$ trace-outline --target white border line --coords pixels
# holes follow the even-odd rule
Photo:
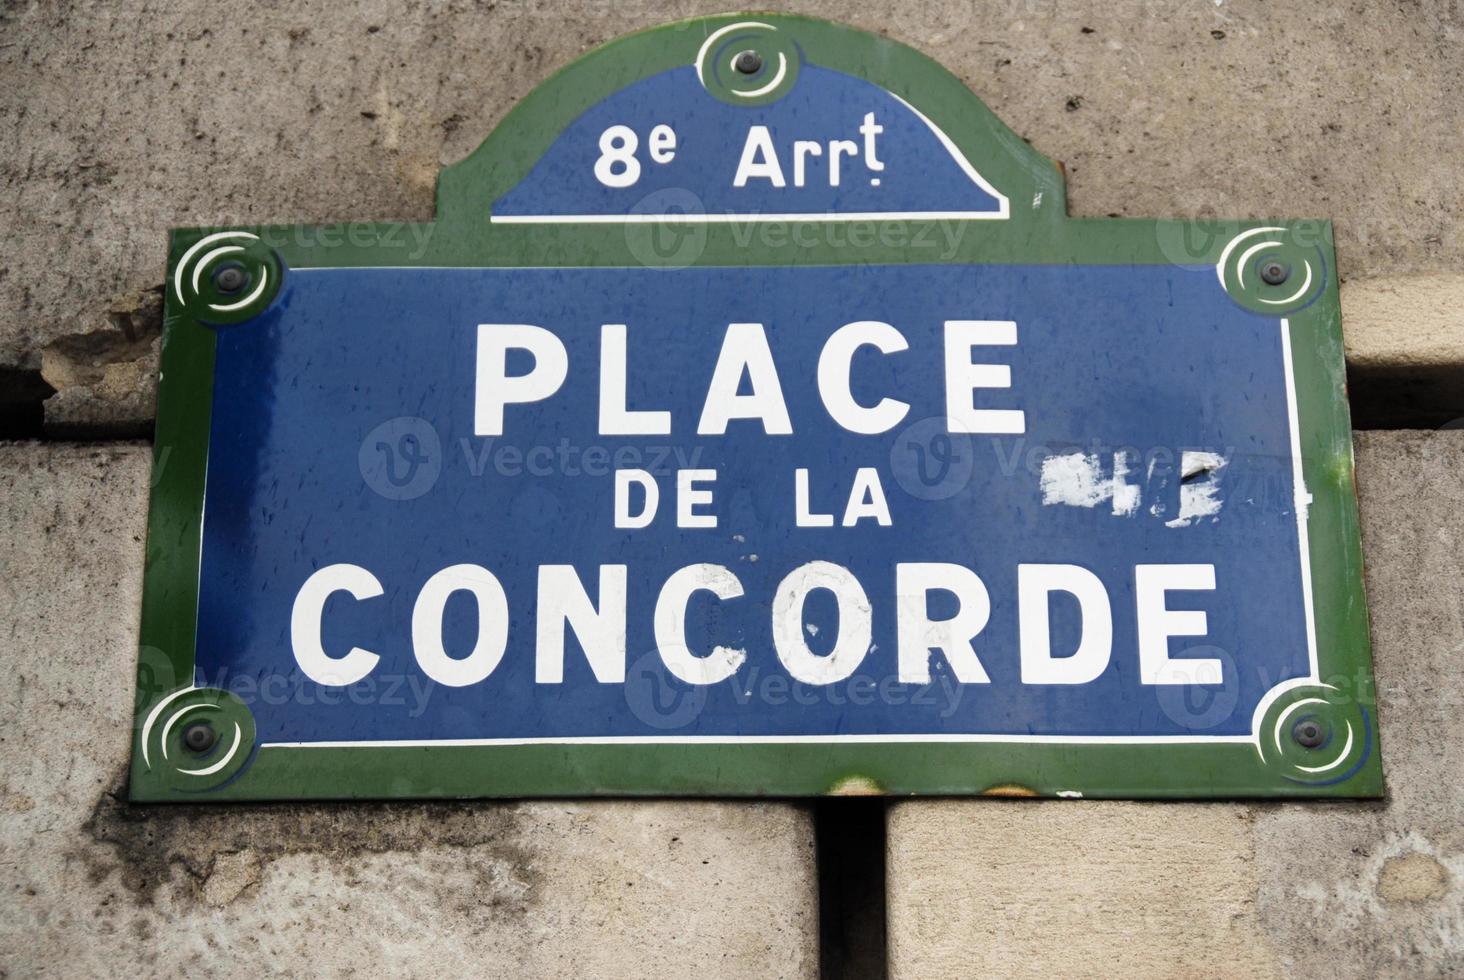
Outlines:
[[[1010,217],[1010,206],[1009,199],[986,180],[974,167],[952,140],[932,120],[911,104],[893,92],[886,93],[905,106],[927,125],[950,155],[972,181],[999,201],[999,209],[995,216],[1004,220]]]
[[[1294,507],[1296,511],[1301,574],[1311,680],[1319,680],[1319,669],[1310,563],[1309,533],[1308,528],[1310,507],[1313,499],[1305,484],[1300,437],[1298,400],[1296,395],[1289,319],[1284,317],[1281,321],[1282,352],[1284,358],[1293,472]]]
[[[1220,743],[1249,744],[1252,740],[1249,735],[1208,736],[1194,735],[1172,736],[1084,736],[1050,735],[1014,736],[994,734],[919,734],[895,733],[891,734],[798,735],[612,736],[579,736],[484,739],[433,739],[263,743],[262,748],[411,748],[469,746],[705,744],[811,744],[948,743],[1014,742],[1059,744]]]
[[[1310,673],[1306,677],[1291,678],[1272,687],[1256,704],[1249,735],[1094,736],[1068,735],[942,734],[744,735],[664,736],[588,736],[458,739],[381,740],[261,743],[261,748],[303,749],[322,748],[395,748],[557,745],[793,744],[972,743],[1133,745],[1148,744],[1252,744],[1260,751],[1260,721],[1273,701],[1297,686],[1320,683],[1315,626],[1308,529],[1309,511],[1312,497],[1305,485],[1300,446],[1299,409],[1295,386],[1289,319],[1281,318],[1280,326],[1292,461],[1294,504],[1297,516],[1299,554]],[[293,271],[354,271],[362,267],[316,267]],[[374,268],[473,268],[469,267],[369,267]],[[202,541],[200,532],[200,574]]]
[[[489,215],[491,224],[527,224],[538,225],[679,223],[688,224],[716,224],[746,221],[789,221],[822,222],[868,220],[934,220],[949,219],[972,220],[1008,220],[1007,199],[1002,195],[1002,209],[998,211],[856,212],[764,213],[693,214],[669,212],[662,214],[588,215]]]
[[[1293,678],[1273,686],[1258,702],[1252,717],[1252,743],[1263,758],[1261,722],[1272,703],[1287,692],[1301,686],[1321,684],[1316,636],[1313,591],[1311,575],[1308,523],[1312,497],[1305,484],[1301,452],[1298,402],[1295,386],[1289,318],[1282,318],[1280,322],[1290,436],[1290,445],[1293,462],[1293,505],[1296,512],[1298,533],[1299,567],[1303,590],[1304,615],[1307,641],[1309,672],[1305,677]]]

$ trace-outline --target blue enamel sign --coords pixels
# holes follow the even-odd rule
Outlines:
[[[685,272],[669,290],[654,271],[307,270],[293,274],[279,321],[221,333],[214,398],[236,407],[213,420],[200,589],[199,667],[206,677],[230,671],[302,687],[309,711],[290,698],[254,710],[264,742],[477,739],[1035,734],[1146,737],[1189,733],[1189,711],[1165,710],[1167,690],[1198,684],[1237,704],[1213,733],[1243,736],[1267,687],[1310,672],[1284,338],[1279,326],[1240,311],[1205,270],[918,267]],[[319,694],[385,675],[433,686],[428,710],[369,710]],[[654,690],[705,701],[668,729],[653,700],[626,699],[627,667],[655,675]],[[751,691],[771,677],[812,688],[847,685],[851,700],[767,703]],[[856,698],[855,689],[884,682],[888,697]]]
[[[872,66],[914,57],[892,44],[801,19],[715,19],[680,26],[657,47],[611,48],[537,92],[473,157],[444,175],[434,225],[180,231],[175,241],[153,526],[135,793],[153,798],[634,793],[1023,792],[1064,795],[1369,794],[1380,788],[1361,593],[1330,241],[1325,223],[1080,222],[1065,217],[1061,175],[923,58],[893,79]]]

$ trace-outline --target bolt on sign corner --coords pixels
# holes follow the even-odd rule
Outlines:
[[[586,56],[540,86],[467,158],[442,172],[434,222],[177,230],[171,245],[131,788],[138,800],[662,794],[1011,793],[1074,797],[1379,796],[1382,787],[1330,225],[1320,221],[1159,221],[1068,218],[1061,170],[1014,135],[952,75],[899,43],[790,15],[694,19],[621,39]]]

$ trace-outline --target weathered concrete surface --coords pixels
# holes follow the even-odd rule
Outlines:
[[[1220,805],[1150,807],[1118,803],[1031,803],[1016,801],[896,803],[889,822],[889,936],[891,978],[1040,977],[1265,977],[1279,975],[1274,954],[1267,948],[1255,908],[1256,878],[1244,808]]]
[[[1326,980],[1340,976],[1458,976],[1464,973],[1464,740],[1464,482],[1464,433],[1365,433],[1358,436],[1360,493],[1387,797],[1385,807],[1329,806],[1316,813],[1299,804],[1260,809],[1255,827],[1256,865],[1260,870],[1259,913],[1279,955],[1288,958],[1291,975]]]
[[[129,437],[150,436],[155,413],[162,323],[162,291],[160,287],[113,298],[107,311],[108,329],[57,336],[41,350],[40,377],[55,392],[44,401],[44,429],[51,438]]]
[[[59,339],[99,335],[126,365],[136,361],[109,313],[162,281],[167,227],[183,225],[430,218],[436,170],[468,153],[518,99],[584,50],[629,31],[726,7],[725,0],[393,4],[376,0],[345,6],[317,0],[269,8],[128,0],[118,3],[16,3],[0,15],[0,218],[8,244],[0,263],[0,367],[41,369],[44,352]],[[1259,0],[1203,4],[1186,0],[1003,0],[874,0],[860,5],[816,0],[778,4],[781,9],[839,20],[912,44],[954,71],[1010,125],[1068,167],[1072,211],[1077,215],[1333,217],[1344,278],[1458,269],[1464,256],[1457,162],[1464,154],[1463,14],[1446,0],[1383,9],[1361,0],[1285,12]],[[53,424],[85,428],[89,420],[136,425],[142,402],[116,396],[115,376],[55,405]]]
[[[1153,977],[1446,977],[1464,974],[1464,709],[1464,591],[1460,587],[1464,534],[1464,432],[1373,432],[1357,436],[1358,467],[1388,800],[1384,803],[1202,804],[958,801],[900,803],[892,807],[888,837],[890,977],[926,980],[974,976]]]
[[[806,811],[791,805],[659,802],[135,808],[118,801],[127,762],[149,455],[137,445],[51,447],[0,443],[0,637],[9,681],[0,734],[0,976],[236,976],[281,975],[686,977],[703,971],[726,977],[813,977],[819,969],[812,829]]]
[[[1442,274],[1417,276],[1408,275],[1355,279],[1341,284],[1346,355],[1350,366],[1364,368],[1464,366],[1464,275]]]
[[[1341,293],[1344,333],[1354,417],[1366,419],[1370,426],[1432,428],[1447,423],[1464,423],[1464,276],[1442,273],[1435,275],[1407,275],[1361,278],[1342,283]]]

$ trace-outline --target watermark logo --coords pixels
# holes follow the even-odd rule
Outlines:
[[[1233,657],[1224,649],[1206,644],[1185,649],[1183,658],[1219,662],[1223,684],[1217,685],[1198,684],[1201,667],[1194,668],[1192,676],[1187,677],[1184,659],[1171,660],[1169,670],[1172,676],[1185,679],[1187,683],[1163,684],[1156,688],[1156,697],[1160,708],[1166,717],[1177,725],[1192,732],[1204,732],[1222,725],[1232,717],[1239,701],[1240,687],[1239,673]]]
[[[707,240],[707,223],[694,218],[705,215],[703,203],[695,193],[685,188],[668,188],[646,195],[631,210],[632,220],[625,225],[626,242],[635,258],[646,268],[665,270],[683,269],[695,263],[705,249]]]
[[[441,474],[443,455],[440,438],[431,423],[419,417],[404,416],[391,419],[373,428],[362,441],[358,454],[358,463],[361,474],[367,485],[380,496],[393,500],[408,500],[417,498],[431,490]]]
[[[930,501],[947,499],[961,492],[969,482],[974,472],[974,447],[968,435],[948,432],[946,420],[941,417],[932,417],[913,423],[898,434],[891,449],[891,470],[900,486],[910,495],[918,499]]]
[[[623,690],[626,703],[633,715],[647,726],[662,731],[682,729],[693,723],[703,711],[707,702],[709,687],[702,685],[689,685],[672,682],[658,652],[652,651],[641,656],[627,668]]]

